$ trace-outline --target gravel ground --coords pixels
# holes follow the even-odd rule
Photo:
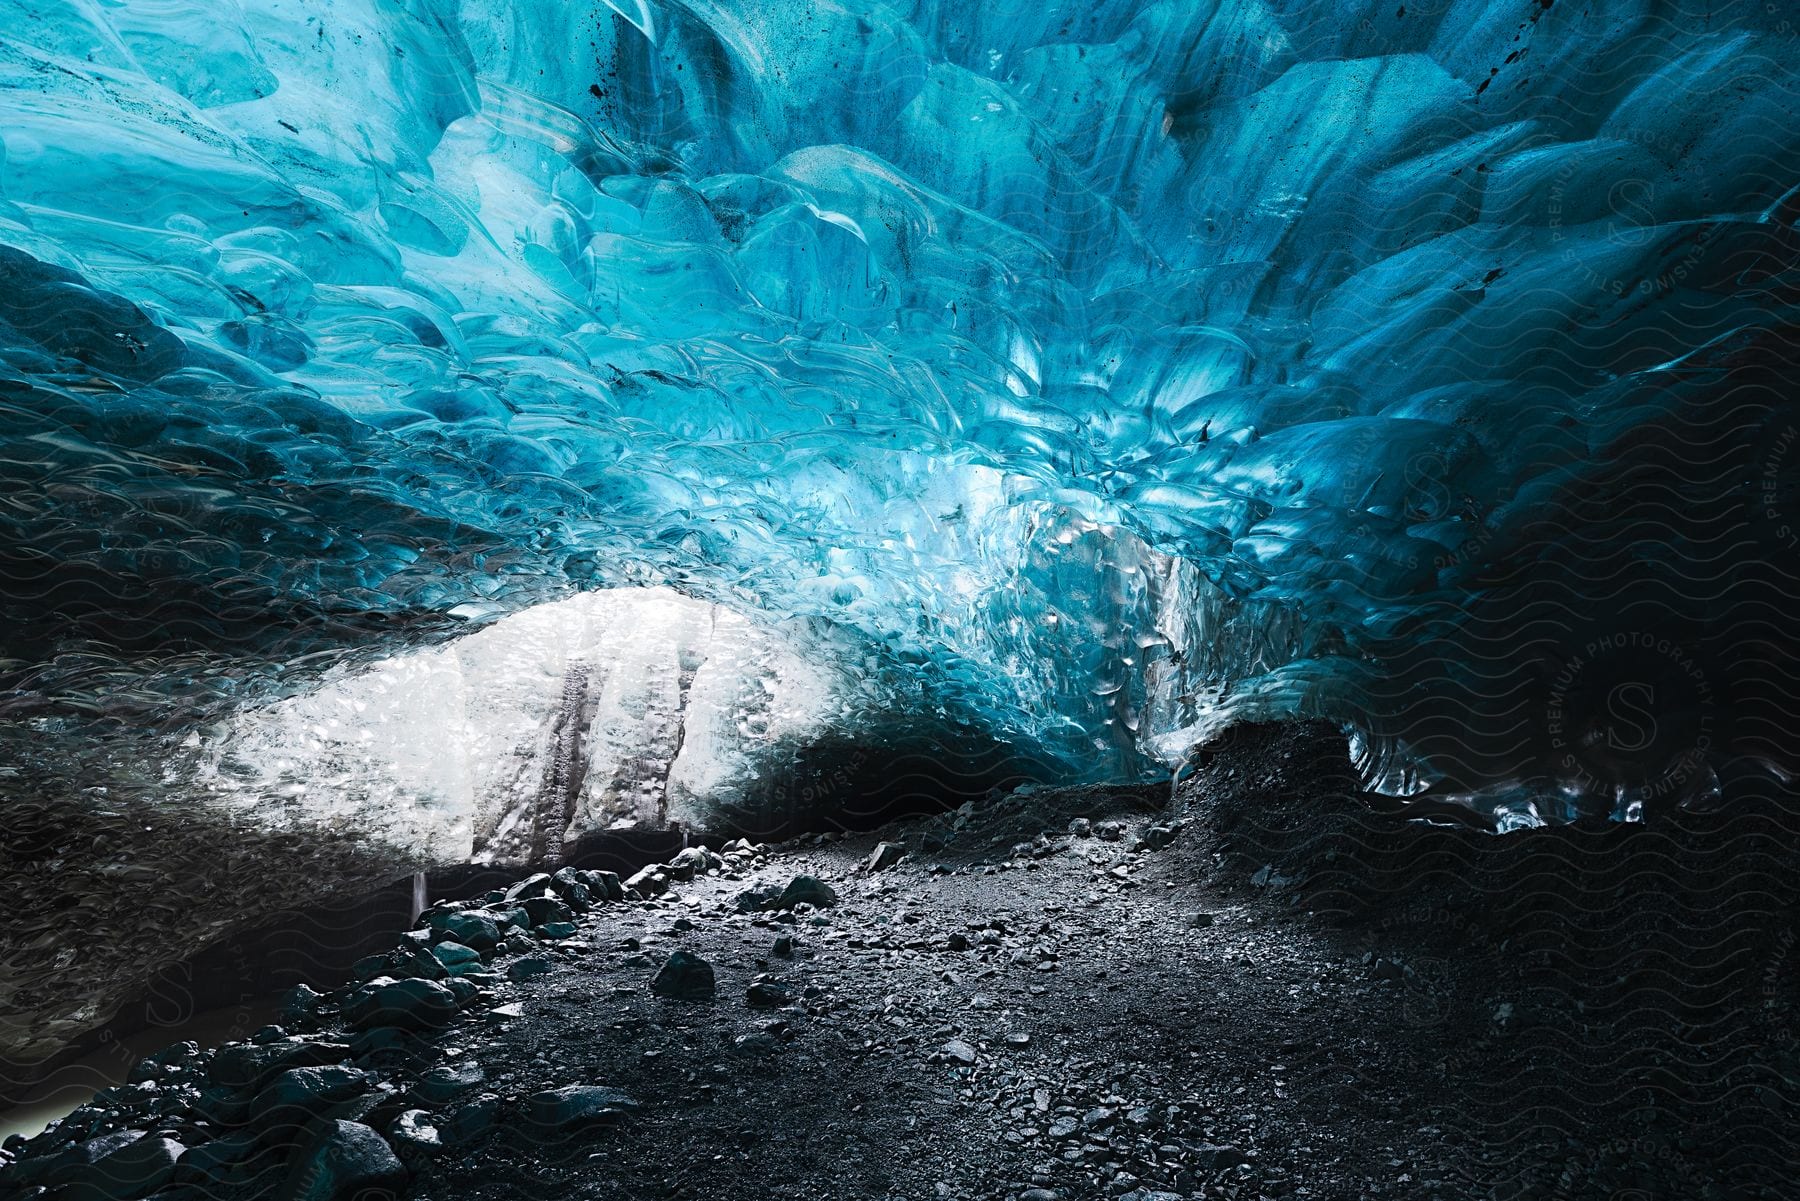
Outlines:
[[[1739,906],[1760,950],[1700,962],[1695,979],[1635,991],[1619,972],[1656,970],[1657,943],[1694,947],[1688,910],[1595,906],[1548,946],[1584,947],[1584,930],[1627,945],[1626,966],[1602,956],[1543,961],[1533,937],[1545,912],[1567,917],[1575,890],[1523,889],[1513,912],[1493,901],[1479,870],[1442,873],[1447,833],[1407,851],[1422,866],[1416,887],[1353,897],[1338,877],[1366,874],[1341,839],[1247,835],[1234,812],[1285,812],[1271,797],[1331,793],[1338,747],[1305,730],[1230,748],[1178,789],[1037,789],[867,834],[683,854],[670,869],[641,874],[630,898],[567,914],[555,898],[612,886],[580,871],[489,901],[482,913],[520,912],[500,947],[458,966],[457,999],[415,1036],[368,1016],[370,985],[307,1002],[250,1050],[170,1056],[34,1142],[0,1178],[0,1197],[50,1197],[125,1130],[166,1137],[182,1154],[157,1184],[165,1201],[266,1197],[860,1199],[1496,1198],[1717,1199],[1794,1196],[1794,1039],[1781,1036],[1796,982],[1764,889]],[[428,911],[443,934],[468,915],[473,902]],[[1741,875],[1759,847],[1737,836],[1726,842]],[[258,1053],[324,1066],[278,1076]],[[408,976],[399,955],[359,973]],[[112,1171],[112,1196],[148,1191]],[[779,898],[798,878],[810,902]],[[206,1157],[236,1166],[199,1174]]]

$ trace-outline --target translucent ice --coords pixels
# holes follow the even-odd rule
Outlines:
[[[923,691],[894,698],[972,716],[1091,775],[1134,773],[1244,713],[1324,712],[1368,731],[1372,774],[1459,794],[1504,784],[1609,807],[1653,784],[1697,796],[1720,771],[1800,769],[1763,717],[1793,664],[1733,659],[1720,631],[1776,619],[1797,452],[1781,441],[1791,377],[1800,62],[1792,19],[1760,0],[1424,0],[831,4],[636,0],[0,0],[0,451],[12,489],[0,512],[6,678],[15,705],[108,705],[151,663],[190,691],[242,689],[246,664],[325,663],[343,646],[406,637],[449,612],[481,622],[581,587],[646,584],[832,625]],[[1626,755],[1594,672],[1664,678],[1665,744]],[[1652,646],[1594,667],[1588,644],[1635,632]],[[1683,646],[1713,690],[1709,704],[1656,640]],[[1719,609],[1721,561],[1736,587]]]
[[[869,705],[856,680],[731,612],[662,588],[599,591],[525,610],[441,647],[417,650],[364,666],[337,668],[300,696],[247,712],[205,742],[206,776],[250,796],[289,792],[313,823],[348,825],[441,861],[539,862],[559,857],[583,836],[622,826],[722,829],[743,810],[759,808],[761,783],[828,729],[856,730],[869,721]]]

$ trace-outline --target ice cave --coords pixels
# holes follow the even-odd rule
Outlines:
[[[1191,1198],[1786,1198],[1800,1192],[1800,320],[1800,6],[1757,0],[0,0],[0,991],[0,1201],[300,1201],[589,1196],[1187,1201]]]

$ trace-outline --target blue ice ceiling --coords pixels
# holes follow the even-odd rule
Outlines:
[[[1135,773],[1230,716],[1315,712],[1360,724],[1372,777],[1401,790],[1511,790],[1604,806],[1790,771],[1775,650],[1741,649],[1780,621],[1791,587],[1792,397],[1800,132],[1800,41],[1788,6],[1699,0],[836,4],[525,0],[0,0],[0,439],[5,679],[19,697],[102,705],[125,690],[114,668],[192,652],[194,693],[230,691],[245,662],[328,658],[338,647],[515,609],[576,587],[661,582],[863,638],[873,672],[912,672],[935,704],[1046,746],[1086,773]],[[1662,714],[1654,748],[1636,747],[1620,716],[1631,703]]]

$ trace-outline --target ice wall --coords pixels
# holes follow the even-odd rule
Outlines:
[[[0,512],[7,679],[17,706],[113,697],[145,660],[180,664],[190,694],[239,688],[246,668],[401,636],[447,612],[481,621],[580,586],[657,584],[851,630],[934,699],[1098,774],[1133,773],[1239,713],[1324,712],[1364,728],[1372,778],[1518,807],[1610,808],[1710,794],[1730,772],[1767,778],[1799,767],[1781,739],[1786,653],[1741,654],[1742,633],[1773,626],[1791,592],[1796,179],[1800,69],[1793,12],[1756,0],[1230,0],[1141,4],[355,0],[0,0],[0,455],[14,490]]]
[[[617,829],[757,830],[810,812],[767,812],[764,782],[792,776],[784,766],[834,731],[866,731],[880,713],[881,696],[827,657],[802,655],[802,646],[727,610],[660,588],[597,591],[527,609],[442,646],[413,650],[372,664],[338,667],[300,695],[248,710],[198,742],[199,786],[221,796],[285,796],[306,823],[356,829],[435,862],[557,863],[586,837]]]

